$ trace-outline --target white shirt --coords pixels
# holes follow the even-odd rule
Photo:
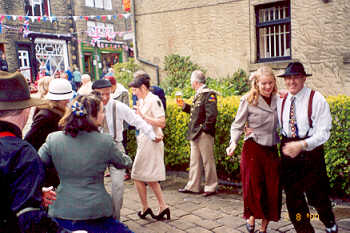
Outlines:
[[[316,91],[314,97],[313,96],[312,113],[311,117],[313,124],[312,128],[309,127],[308,111],[309,97],[311,92],[311,88],[304,87],[294,96],[296,97],[295,104],[296,119],[298,130],[298,135],[302,138],[308,136],[310,138],[305,139],[307,146],[306,150],[310,151],[323,144],[329,139],[330,135],[330,131],[332,127],[332,120],[329,106],[324,97],[320,93]],[[291,100],[292,95],[289,93],[286,100],[284,105],[283,116],[283,124],[281,128],[281,132],[284,136],[291,137],[291,134],[289,124],[289,119]],[[281,110],[283,98],[280,98],[277,105],[279,124],[281,127]]]
[[[122,131],[123,133],[123,121],[126,121],[130,125],[134,126],[151,139],[154,140],[156,136],[151,125],[147,124],[144,120],[126,105],[118,101],[111,98],[105,107],[105,115],[107,122],[109,133],[114,138],[113,117],[113,104],[116,104],[116,134],[117,132],[116,139],[117,142],[122,142],[123,138]]]
[[[112,98],[114,99],[119,97],[123,92],[128,92],[128,91],[122,84],[118,83],[117,83],[115,92],[112,94]]]

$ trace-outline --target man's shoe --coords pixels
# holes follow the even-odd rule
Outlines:
[[[206,197],[217,194],[215,191],[213,192],[205,192],[201,195],[204,197]]]
[[[326,228],[326,233],[338,233],[338,226],[336,224],[331,228]]]
[[[184,189],[178,189],[178,192],[185,193],[195,194],[199,194],[199,192],[194,192],[190,190]]]

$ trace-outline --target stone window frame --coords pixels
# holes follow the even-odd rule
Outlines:
[[[85,6],[90,7],[102,9],[108,10],[112,10],[112,0],[85,0]]]
[[[255,16],[255,28],[256,36],[255,41],[256,45],[256,59],[257,63],[280,61],[291,60],[292,56],[291,45],[292,40],[291,35],[291,13],[290,11],[291,7],[290,0],[286,0],[284,1],[280,1],[258,4],[260,5],[255,5],[254,18]],[[266,32],[265,36],[261,35]],[[266,15],[262,15],[263,12]]]
[[[26,1],[25,2],[25,10],[26,16],[51,16],[50,1],[51,0],[28,0]],[[36,14],[35,15],[37,7],[38,7],[40,12],[40,14]]]

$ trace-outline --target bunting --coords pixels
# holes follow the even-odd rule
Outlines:
[[[56,21],[72,19],[75,21],[84,20],[90,20],[95,19],[105,21],[106,19],[110,20],[115,19],[113,20],[119,19],[123,19],[123,18],[127,19],[132,15],[129,13],[122,13],[124,14],[112,15],[95,15],[75,16],[33,16],[13,15],[4,15],[0,14],[0,22],[3,22],[4,20],[11,21],[17,21],[29,20],[34,23],[35,22],[39,22],[43,21],[44,22],[49,21],[52,23]]]

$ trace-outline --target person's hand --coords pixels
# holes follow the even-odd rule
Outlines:
[[[50,187],[43,187],[42,190],[42,204],[44,207],[48,207],[48,205],[52,204],[56,199],[56,192],[53,191],[53,187],[52,186]]]
[[[176,101],[177,105],[182,108],[183,108],[185,104],[183,100],[181,99],[180,101]]]
[[[279,97],[283,99],[284,98],[288,95],[288,91],[284,89],[278,91]]]
[[[244,130],[245,136],[248,136],[253,133],[253,129],[248,127],[244,127]]]
[[[287,156],[294,158],[304,149],[304,145],[303,141],[293,141],[285,144],[282,149],[283,153]]]
[[[157,143],[163,140],[163,136],[157,136],[153,141]]]
[[[231,143],[229,147],[227,147],[226,152],[228,156],[232,156],[237,146],[236,143]]]

